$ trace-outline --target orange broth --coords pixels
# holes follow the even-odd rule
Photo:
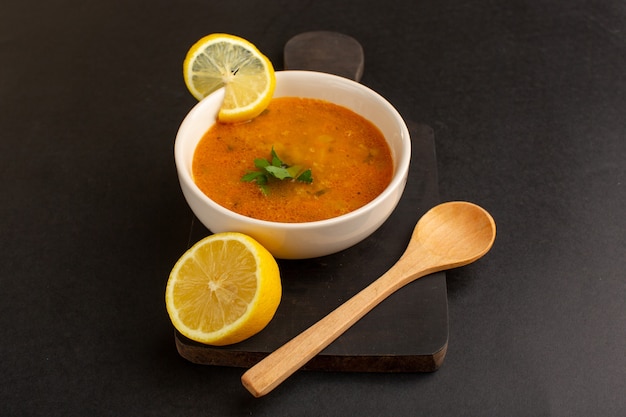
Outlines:
[[[323,100],[292,97],[273,98],[265,113],[244,124],[215,124],[207,131],[195,150],[192,167],[194,181],[205,194],[217,203],[233,211],[249,217],[278,222],[308,222],[332,218],[352,211],[368,203],[380,194],[390,183],[393,170],[393,162],[388,144],[379,129],[366,119],[348,109]],[[311,169],[313,180],[310,184],[291,180],[273,181],[268,185],[268,195],[263,194],[255,182],[244,182],[240,180],[247,172],[256,170],[253,162],[257,157],[269,160],[272,147],[284,163]]]

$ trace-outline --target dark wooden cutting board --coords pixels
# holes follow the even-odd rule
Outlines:
[[[293,37],[284,46],[284,68],[292,70],[308,70],[325,72],[360,81],[364,70],[364,52],[360,43],[352,37],[344,34],[330,31],[312,31],[299,34]]]
[[[412,143],[412,158],[407,186],[399,205],[384,225],[365,241],[340,253],[313,259],[293,261],[279,260],[283,290],[283,298],[274,318],[263,331],[251,338],[235,345],[224,347],[213,347],[194,342],[177,332],[175,336],[177,349],[184,358],[197,364],[249,367],[316,322],[376,279],[392,266],[403,253],[417,220],[430,208],[439,203],[437,169],[433,132],[430,127],[408,122]],[[429,372],[438,369],[445,357],[448,337],[448,318],[446,281],[444,271],[417,280],[391,296],[308,363],[303,369],[348,371],[395,372]],[[340,33],[324,31],[301,33],[288,41],[284,51],[285,68],[324,71],[359,81],[363,72],[364,56],[362,47],[354,38]],[[193,218],[189,246],[211,233],[198,220]]]
[[[396,210],[380,229],[360,244],[336,254],[307,260],[279,260],[283,289],[283,298],[274,318],[263,331],[249,339],[234,345],[223,347],[213,347],[194,342],[176,332],[175,336],[177,349],[181,356],[198,364],[245,367],[251,366],[314,323],[362,289],[391,267],[404,251],[416,222],[426,211],[439,202],[436,159],[433,132],[429,126],[408,123],[413,146],[410,172],[405,192]],[[446,280],[444,271],[420,279],[408,285],[387,299],[307,364],[304,369],[348,371],[391,372],[431,372],[439,368],[445,357],[448,338],[448,314]],[[211,233],[197,219],[193,219],[190,245]]]

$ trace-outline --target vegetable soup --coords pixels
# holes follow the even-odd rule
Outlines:
[[[388,144],[379,129],[363,117],[348,109],[323,100],[293,97],[273,98],[266,111],[249,122],[241,124],[214,124],[200,141],[194,153],[192,171],[195,183],[212,200],[228,209],[249,217],[276,222],[308,222],[333,218],[355,210],[377,197],[390,183],[393,173],[393,162]],[[241,179],[261,169],[262,165],[274,163],[279,168],[284,168],[297,175],[281,180],[272,177],[268,179],[259,172],[256,181]],[[297,180],[298,176],[309,170],[307,181]],[[261,159],[268,161],[259,165]]]

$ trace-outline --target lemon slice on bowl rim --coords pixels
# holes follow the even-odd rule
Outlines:
[[[225,86],[225,95],[223,103],[218,115],[218,120],[225,123],[234,123],[247,121],[259,115],[268,106],[273,94],[276,83],[274,69],[270,60],[257,49],[255,45],[240,37],[228,34],[217,33],[206,36],[197,41],[188,51],[183,64],[183,74],[185,83],[189,91],[196,99],[200,100],[220,88]]]
[[[199,241],[182,255],[171,271],[166,288],[166,308],[174,327],[182,334],[192,340],[209,345],[221,346],[236,343],[246,339],[261,331],[272,319],[280,303],[282,292],[279,270],[276,262],[271,253],[255,240],[244,234],[232,232],[225,232],[211,235]]]

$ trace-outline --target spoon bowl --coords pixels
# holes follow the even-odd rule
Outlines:
[[[437,270],[449,269],[462,266],[477,260],[489,251],[495,239],[495,222],[489,213],[479,206],[468,202],[449,202],[434,207],[421,218],[416,226],[404,256],[418,250],[428,253],[428,257],[420,257],[420,261],[434,263]]]
[[[377,305],[398,289],[419,278],[438,271],[463,266],[475,261],[488,252],[494,243],[496,232],[495,222],[488,212],[475,204],[467,202],[449,202],[438,205],[430,210],[418,221],[405,252],[392,268],[375,281],[325,317],[291,340],[244,373],[241,379],[244,386],[256,397],[267,394],[332,342]]]

